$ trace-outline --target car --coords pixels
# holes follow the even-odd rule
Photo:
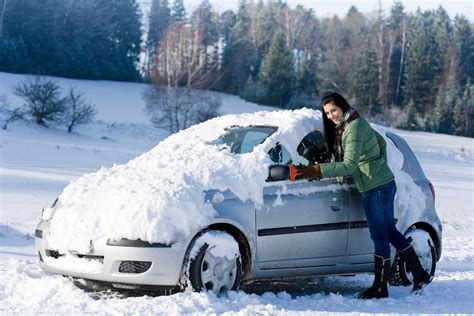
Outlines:
[[[151,150],[125,164],[102,169],[95,173],[84,175],[67,186],[52,206],[43,210],[42,219],[35,232],[39,264],[44,271],[70,277],[85,284],[99,284],[118,289],[157,290],[169,293],[185,288],[219,293],[237,289],[243,284],[253,281],[344,274],[373,273],[373,247],[359,194],[350,176],[331,179],[289,181],[286,172],[288,163],[302,164],[327,162],[331,160],[324,136],[320,111],[305,108],[296,110],[266,111],[218,117],[171,135]],[[425,270],[433,276],[442,250],[442,226],[435,209],[435,192],[409,145],[397,133],[372,125],[387,141],[388,162],[398,187],[395,202],[396,225],[412,242]],[[410,285],[412,277],[400,256],[393,249],[391,285]]]

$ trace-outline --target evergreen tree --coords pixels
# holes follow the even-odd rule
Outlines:
[[[171,19],[171,12],[169,8],[168,0],[153,0],[150,11],[149,16],[149,25],[147,37],[147,47],[148,59],[147,63],[146,68],[147,77],[149,77],[149,66],[151,62],[156,56],[156,50],[159,44],[161,38],[164,33],[168,27],[170,23]]]
[[[407,17],[404,11],[404,8],[400,0],[396,0],[393,5],[387,27],[389,33],[393,36],[392,49],[391,55],[388,61],[389,77],[387,92],[387,102],[391,105],[401,105],[401,88],[403,84],[404,63],[406,48]]]
[[[70,1],[65,13],[59,32],[59,37],[58,41],[61,43],[62,61],[58,75],[62,76],[79,78],[84,79],[100,79],[105,77],[105,72],[101,65],[101,58],[110,58],[108,51],[110,50],[109,35],[113,26],[105,9],[97,1]]]
[[[171,10],[171,22],[174,23],[186,23],[187,21],[187,13],[184,5],[183,0],[174,0],[173,3]]]
[[[457,52],[459,64],[457,68],[460,82],[461,85],[465,85],[470,79],[470,83],[474,82],[474,34],[471,29],[471,26],[468,20],[463,16],[456,16],[454,20],[454,37],[454,46]]]
[[[309,96],[313,95],[313,96],[318,94],[317,86],[318,86],[317,82],[316,67],[316,60],[307,55],[300,59],[298,70],[296,77],[295,93],[300,94],[304,94]]]
[[[2,38],[0,42],[0,47],[8,48],[9,52],[0,53],[3,57],[0,61],[0,71],[7,68],[14,69],[20,72],[39,73],[45,72],[49,73],[54,69],[57,62],[57,32],[56,23],[60,20],[62,5],[62,1],[58,0],[36,1],[19,0],[15,1],[2,1],[5,6],[3,14]],[[23,61],[18,59],[26,55],[28,57]]]
[[[284,37],[280,32],[274,36],[269,50],[263,61],[260,74],[260,79],[265,89],[266,95],[264,102],[267,104],[281,107],[285,106],[291,97],[292,89],[292,83],[294,79],[293,60],[291,51],[288,50]]]
[[[112,2],[104,0],[74,1],[50,0],[41,1],[18,0],[14,1],[4,1],[7,5],[3,19],[2,36],[0,43],[0,47],[7,50],[0,50],[0,70],[13,70],[19,72],[33,73],[80,78],[123,80],[135,80],[139,77],[136,68],[140,51],[141,31],[140,13],[136,0],[117,0]]]
[[[440,6],[436,11],[433,17],[434,19],[434,33],[436,45],[437,53],[437,57],[439,65],[439,69],[438,78],[436,79],[438,83],[442,83],[440,81],[440,76],[448,70],[448,55],[452,40],[451,36],[452,30],[450,19],[446,11]]]
[[[218,38],[218,28],[216,16],[210,3],[209,0],[202,0],[202,1],[197,8],[193,13],[191,20],[195,27],[200,27],[203,33],[202,38],[203,45],[206,47],[213,44]]]
[[[214,49],[217,44],[218,40],[218,33],[217,14],[213,10],[212,6],[208,0],[202,0],[202,1],[196,10],[193,12],[191,20],[192,24],[194,28],[199,29],[201,35],[202,57],[203,61],[202,61],[205,65],[202,70],[204,72],[209,72],[211,66],[215,66],[218,64],[214,61],[218,61],[219,57],[214,54],[215,50]]]
[[[437,132],[450,134],[453,133],[455,126],[453,123],[454,117],[454,112],[457,98],[459,94],[458,87],[455,82],[451,81],[446,84],[446,85],[439,89],[438,93],[436,97],[435,110],[435,129]]]
[[[224,75],[222,79],[222,87],[223,91],[230,93],[242,95],[246,83],[251,69],[251,65],[249,57],[252,53],[251,47],[248,37],[250,25],[250,18],[248,4],[246,0],[240,0],[235,22],[231,29],[229,37],[224,48],[222,64]]]
[[[231,34],[231,31],[236,22],[237,18],[235,13],[231,10],[226,10],[220,15],[219,22],[219,30],[218,32],[223,41],[225,46],[229,42]]]
[[[379,104],[378,102],[379,76],[377,61],[377,55],[370,43],[367,43],[366,47],[362,56],[359,58],[356,75],[356,83],[357,87],[356,94],[356,102],[357,108],[366,113],[367,113],[369,120],[376,112],[380,112],[378,108]]]
[[[468,81],[461,95],[457,97],[455,101],[455,105],[453,113],[454,119],[454,125],[453,127],[455,135],[458,135],[470,137],[474,137],[474,128],[473,130],[474,122],[474,86]]]
[[[435,98],[437,91],[437,84],[440,72],[439,55],[433,30],[433,12],[427,12],[423,14],[418,10],[412,21],[410,28],[408,48],[407,53],[405,77],[404,94],[405,100],[412,100],[415,104],[417,110],[423,117],[429,117],[432,115]]]
[[[416,130],[420,128],[418,122],[417,117],[418,119],[418,113],[417,109],[413,100],[410,100],[406,106],[405,108],[406,118],[404,122],[402,123],[400,127],[407,130]]]

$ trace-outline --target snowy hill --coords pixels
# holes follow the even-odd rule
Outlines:
[[[77,288],[66,278],[46,274],[39,269],[32,236],[41,216],[41,209],[50,205],[68,183],[84,173],[96,171],[102,166],[124,163],[150,149],[167,136],[168,132],[151,127],[143,111],[144,105],[141,94],[147,85],[142,84],[99,81],[88,81],[54,78],[63,88],[74,87],[96,106],[98,113],[96,122],[78,128],[76,133],[70,135],[60,128],[45,128],[23,122],[12,123],[6,131],[1,130],[0,147],[0,314],[44,313],[159,314],[213,314],[294,314],[413,313],[474,313],[472,302],[474,295],[474,139],[419,132],[394,131],[408,141],[421,163],[428,178],[433,182],[436,192],[436,207],[443,224],[443,255],[437,267],[435,279],[419,296],[412,295],[409,288],[390,288],[390,298],[374,301],[363,301],[352,298],[353,294],[370,285],[372,276],[366,275],[349,277],[337,276],[311,280],[300,280],[296,286],[282,282],[266,287],[251,288],[246,292],[235,292],[219,298],[211,294],[185,293],[160,297],[94,297]],[[222,114],[249,112],[268,108],[246,102],[234,96],[223,95]],[[0,73],[0,95],[5,94],[12,104],[19,105],[21,100],[12,93],[14,86],[24,80],[26,76]]]

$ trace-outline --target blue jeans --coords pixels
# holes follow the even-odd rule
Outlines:
[[[363,204],[371,237],[373,241],[376,255],[380,256],[386,259],[390,259],[390,243],[398,250],[402,250],[408,247],[410,244],[403,234],[398,231],[395,225],[394,214],[394,199],[396,191],[396,185],[394,180],[388,183],[362,193]]]

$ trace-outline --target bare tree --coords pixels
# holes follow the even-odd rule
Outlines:
[[[2,117],[4,121],[3,126],[2,124],[2,129],[6,130],[9,123],[10,123],[17,120],[23,119],[23,112],[21,108],[19,107],[13,108],[9,102],[8,103],[6,96],[1,94],[0,99],[0,114]]]
[[[61,97],[60,86],[55,82],[40,76],[34,76],[32,77],[28,77],[25,82],[14,87],[14,93],[25,100],[24,108],[26,108],[25,113],[31,116],[37,124],[46,126],[46,121],[57,121],[64,110],[65,103],[65,99]]]
[[[159,86],[153,85],[144,92],[143,96],[146,105],[145,110],[153,125],[157,127],[166,129],[173,133],[185,128],[192,124],[205,121],[218,115],[217,111],[222,102],[220,97],[217,94],[206,91],[198,90],[190,90],[190,98],[180,98],[179,95],[184,92],[185,88],[176,88],[179,93],[173,93],[174,91],[165,86]],[[192,111],[186,113],[183,109],[192,107]],[[182,104],[188,100],[193,103],[191,105]],[[176,111],[174,105],[177,104],[180,110]],[[184,115],[188,115],[187,121],[184,119]],[[185,120],[189,125],[184,125]],[[176,96],[178,96],[178,100],[175,100]]]
[[[193,96],[192,89],[208,89],[216,80],[216,71],[218,64],[218,60],[216,60],[210,65],[206,60],[202,44],[202,28],[197,25],[197,27],[191,28],[187,25],[183,23],[178,23],[169,27],[163,36],[157,49],[157,53],[152,65],[151,80],[156,87],[145,93],[144,98],[149,101],[152,99],[156,99],[156,105],[159,106],[167,119],[166,125],[172,133],[196,123],[195,119],[199,104],[202,106],[202,102],[195,102],[192,98]],[[160,89],[161,86],[165,86],[166,90]],[[151,94],[156,97],[150,98]]]
[[[84,124],[90,123],[93,119],[97,112],[91,104],[86,102],[83,98],[83,92],[76,92],[72,87],[68,93],[66,97],[66,101],[64,110],[63,115],[63,119],[67,126],[68,133],[72,132],[73,128],[79,125]]]

